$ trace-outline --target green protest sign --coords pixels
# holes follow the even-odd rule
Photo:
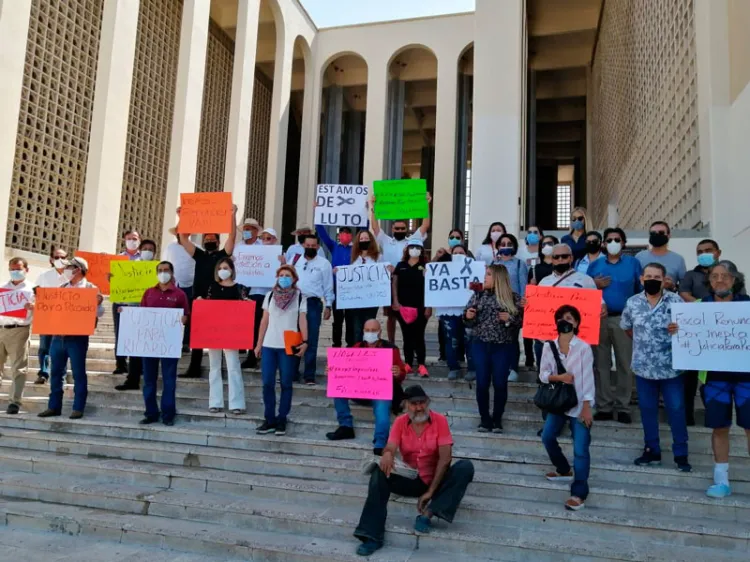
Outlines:
[[[425,218],[429,218],[429,205],[426,198],[427,188],[426,179],[405,179],[403,180],[391,180],[375,181],[373,185],[375,200],[375,218],[387,220]]]
[[[153,287],[158,284],[156,269],[159,261],[110,261],[110,300],[114,303],[140,303],[143,295],[147,289]]]

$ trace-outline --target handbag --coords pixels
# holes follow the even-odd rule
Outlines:
[[[534,400],[535,405],[542,410],[557,415],[565,415],[566,412],[576,407],[578,403],[577,393],[574,385],[560,382],[552,383],[540,383],[539,387],[535,395]],[[563,374],[567,371],[562,363],[557,347],[554,342],[547,342],[550,346],[557,365],[558,374]]]

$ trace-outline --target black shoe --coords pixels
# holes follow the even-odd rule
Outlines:
[[[285,421],[283,422],[277,422],[275,432],[276,435],[285,435],[286,433],[286,423]]]
[[[257,359],[254,354],[255,353],[250,352],[248,356],[241,364],[241,369],[257,369]]]
[[[46,384],[47,380],[47,378],[41,375],[40,374],[34,382],[35,383],[33,384],[40,385]]]
[[[619,412],[617,415],[617,421],[618,423],[627,424],[632,424],[632,418],[630,414],[626,412]]]
[[[377,448],[373,448],[373,454],[376,456],[382,456],[384,448],[379,447]]]
[[[481,422],[477,428],[480,433],[488,433],[492,432],[493,429],[492,424],[488,423],[489,424],[482,423]]]
[[[69,419],[75,420],[80,419],[83,417],[83,413],[84,412],[80,411],[73,410],[70,416],[69,415]]]
[[[139,425],[149,425],[157,422],[159,420],[157,419],[147,418],[143,418],[143,419],[139,421]]]
[[[128,373],[128,369],[126,365],[117,365],[115,369],[112,374],[115,375],[126,374]]]
[[[634,464],[639,466],[661,465],[661,454],[652,452],[649,448],[645,448],[642,456],[634,460]]]
[[[503,427],[501,422],[494,422],[492,432],[498,434],[502,434],[503,432]]]
[[[189,345],[183,345],[181,350],[182,352],[182,354],[187,354],[191,352]]]
[[[60,411],[56,411],[49,409],[47,409],[37,415],[41,418],[54,417],[61,416],[61,412]]]
[[[355,433],[353,427],[339,426],[334,432],[330,432],[325,435],[328,440],[334,441],[350,439],[355,439]]]
[[[163,423],[163,425],[168,426],[174,426],[174,420],[164,420]]]
[[[19,406],[16,404],[9,404],[7,408],[6,413],[12,415],[17,415],[19,412]]]
[[[201,378],[201,372],[200,368],[195,368],[189,367],[186,372],[178,375],[178,378],[198,379]]]
[[[610,421],[614,419],[614,416],[612,412],[597,412],[594,416],[594,420],[597,421]]]
[[[276,432],[276,424],[269,424],[268,422],[264,422],[264,423],[256,428],[256,434],[268,434]]]
[[[674,459],[676,464],[678,468],[681,472],[685,472],[687,473],[692,471],[692,466],[689,464],[687,455],[683,456],[675,456]]]
[[[139,386],[136,385],[123,384],[115,386],[115,390],[119,391],[138,390],[139,390]]]

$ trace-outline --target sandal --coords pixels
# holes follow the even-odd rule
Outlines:
[[[571,496],[565,503],[566,509],[573,511],[577,511],[584,508],[585,505],[583,500],[580,498],[575,496]]]
[[[212,407],[208,409],[210,413],[220,413],[222,410],[222,408]]]

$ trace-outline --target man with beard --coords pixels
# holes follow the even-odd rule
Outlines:
[[[418,533],[430,533],[432,516],[451,522],[469,484],[473,479],[475,467],[469,460],[460,460],[451,467],[453,442],[447,419],[443,415],[430,411],[430,400],[420,385],[408,387],[404,392],[407,413],[396,419],[391,430],[389,439],[378,466],[372,466],[368,493],[359,524],[353,535],[363,542],[356,551],[359,556],[369,556],[383,546],[387,506],[391,493],[401,496],[419,498],[417,505],[418,514],[414,527]],[[395,455],[399,450],[403,461],[417,472],[417,478],[408,478],[395,473]]]

